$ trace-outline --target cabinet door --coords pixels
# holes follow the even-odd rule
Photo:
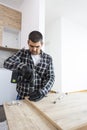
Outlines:
[[[2,45],[3,47],[14,48],[20,49],[20,31],[15,29],[9,28],[4,28],[3,31],[3,40]]]

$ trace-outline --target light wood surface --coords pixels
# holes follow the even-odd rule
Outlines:
[[[17,102],[9,103],[4,104],[4,107],[7,119],[9,130],[59,130],[61,129],[56,129],[58,128],[49,121],[51,120],[49,120],[42,115],[44,114],[42,114],[35,108],[29,103],[25,100]]]
[[[48,118],[50,117],[46,115],[48,114],[46,114],[35,105],[33,105],[35,104],[27,99],[29,98],[25,98],[26,101],[30,104],[31,104],[32,107],[36,109],[38,113],[42,115],[45,119],[51,123],[51,125],[52,125],[58,130],[63,130],[57,125],[59,124],[57,124],[50,118]]]
[[[48,97],[46,97],[40,101],[38,102],[33,102],[36,107],[37,107],[50,117],[50,118],[62,128],[62,130],[87,130],[87,92],[76,92],[78,93],[62,94],[49,94]],[[53,102],[56,101],[56,103]]]
[[[48,94],[48,96],[44,98],[40,101],[36,102],[31,102],[28,100],[27,99],[20,101],[20,104],[16,105],[14,105],[4,104],[4,107],[8,123],[9,127],[9,130],[47,130],[54,130],[58,129],[67,130],[87,130],[87,93],[85,92],[79,92],[75,93],[65,94],[60,94],[56,93]]]

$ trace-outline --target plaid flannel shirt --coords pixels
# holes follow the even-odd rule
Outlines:
[[[53,85],[55,79],[53,65],[51,56],[49,56],[49,55],[45,53],[41,50],[40,57],[41,58],[39,63],[35,66],[34,65],[33,59],[32,59],[30,51],[27,49],[22,49],[20,50],[16,53],[4,61],[4,68],[6,68],[12,70],[19,68],[20,68],[25,64],[29,65],[34,71],[34,90],[38,90],[38,89],[42,92],[44,96],[50,91]],[[18,95],[22,98],[20,99],[24,99],[25,96],[29,96],[29,88],[28,83],[17,83],[17,85],[16,89],[18,93]]]

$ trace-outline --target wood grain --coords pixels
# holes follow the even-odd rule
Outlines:
[[[29,103],[27,104],[31,104],[33,108],[34,107],[37,111],[40,116],[40,114],[46,119],[58,130],[63,130],[50,118],[48,117],[50,116],[48,116],[43,112],[39,109],[38,108],[35,104],[34,106],[34,102],[33,104],[32,102],[27,99],[29,98],[25,98],[25,100]]]
[[[76,92],[78,93],[74,93],[66,94],[68,95],[61,93],[63,94],[49,94],[48,97],[46,97],[40,101],[38,102],[33,102],[34,105],[43,112],[50,118],[59,126],[60,126],[62,130],[87,130],[87,93],[85,92]],[[55,105],[54,102],[54,101],[56,101]]]
[[[85,92],[79,92],[75,93],[71,93],[67,94],[59,93],[61,94],[55,93],[48,94],[48,96],[43,98],[41,101],[36,102],[32,102],[27,99],[27,100],[20,101],[21,105],[14,105],[10,106],[6,104],[4,104],[7,120],[8,120],[9,130],[47,130],[87,130],[87,93]],[[56,103],[53,102],[56,101]],[[15,126],[17,127],[14,127]]]
[[[28,103],[24,100],[25,101],[20,101],[20,102],[19,106],[17,103],[16,105],[14,104],[8,105],[10,104],[4,104],[4,107],[7,119],[9,130],[58,130],[54,125],[53,127],[53,123],[52,125],[49,120],[46,119],[42,114],[38,113],[38,112],[32,105]]]

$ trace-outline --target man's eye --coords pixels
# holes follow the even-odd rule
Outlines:
[[[31,46],[29,47],[35,48],[39,48],[39,46]]]
[[[39,48],[39,46],[35,47],[38,48]]]

